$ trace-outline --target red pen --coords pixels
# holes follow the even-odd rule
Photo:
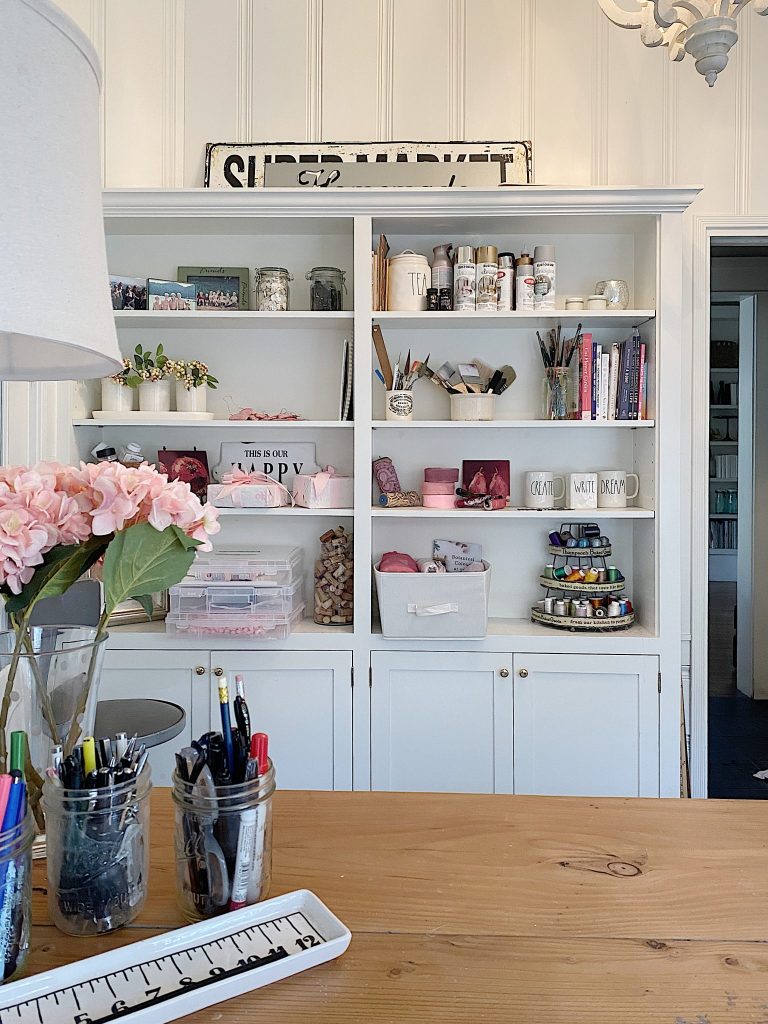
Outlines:
[[[268,735],[265,733],[255,733],[252,738],[251,743],[251,756],[256,758],[258,763],[258,775],[260,776],[266,773],[268,769]]]

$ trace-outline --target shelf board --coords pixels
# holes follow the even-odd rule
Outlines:
[[[724,405],[710,404],[710,413],[721,412],[729,412],[738,411],[739,406],[735,405]]]
[[[718,368],[710,367],[710,374],[714,376],[725,374],[738,373],[739,371],[739,367],[734,367]]]
[[[307,328],[351,328],[354,315],[352,311],[326,312],[316,312],[303,310],[279,312],[194,310],[184,311],[171,311],[126,310],[114,312],[116,327],[159,329],[178,329],[187,328],[199,330],[208,328],[255,329],[262,327],[298,329]]]
[[[355,509],[349,508],[333,509],[311,508],[283,506],[276,508],[217,508],[220,516],[235,516],[242,517],[258,515],[279,515],[291,517],[300,516],[353,517]]]
[[[734,556],[738,554],[738,549],[734,548],[732,549],[709,549],[709,556]]]
[[[443,429],[447,428],[494,429],[501,428],[510,429],[514,428],[525,429],[575,428],[579,429],[646,428],[655,428],[655,420],[614,420],[610,421],[572,420],[513,419],[509,420],[475,421],[429,420],[413,420],[405,423],[394,421],[372,420],[372,429],[399,429],[403,430],[420,429]]]
[[[710,484],[737,484],[739,480],[735,479],[717,478],[709,478]]]
[[[549,520],[590,521],[597,519],[654,519],[654,510],[635,507],[620,509],[607,509],[575,510],[559,508],[550,510],[539,510],[511,508],[489,511],[481,509],[434,509],[421,507],[401,508],[390,508],[379,506],[372,506],[371,515],[375,517],[410,518],[485,518],[489,519],[508,518]]]
[[[709,513],[709,518],[719,520],[734,520],[738,519],[738,513]]]
[[[188,650],[229,650],[234,646],[238,649],[263,650],[348,650],[352,647],[354,626],[328,626],[315,624],[312,618],[304,618],[298,623],[289,637],[284,640],[265,641],[240,637],[211,636],[187,637],[170,636],[166,634],[164,621],[134,623],[110,628],[110,649],[135,650],[138,640],[143,650],[181,649]]]
[[[631,327],[655,318],[655,309],[639,309],[637,310],[613,311],[606,310],[592,311],[587,310],[573,311],[558,310],[545,312],[509,311],[492,312],[456,311],[412,312],[406,311],[380,311],[371,313],[374,320],[393,328],[435,328],[439,329],[456,328],[467,330],[470,326],[545,329],[561,323],[565,326],[575,326],[581,323],[587,328]]]
[[[115,427],[149,428],[159,427],[166,428],[203,429],[247,430],[256,429],[352,429],[355,424],[351,421],[274,421],[188,420],[181,418],[177,420],[139,420],[129,417],[108,421],[100,421],[89,418],[72,420],[74,428],[87,427]]]
[[[738,441],[730,440],[718,440],[710,439],[710,445],[725,446],[738,446]]]

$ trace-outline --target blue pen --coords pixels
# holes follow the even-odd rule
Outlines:
[[[231,724],[229,704],[228,689],[226,679],[223,677],[219,684],[218,690],[222,725],[222,734],[227,762],[230,774],[234,779],[235,771],[235,767],[234,748],[232,740]]]
[[[21,770],[14,769],[10,773],[12,781],[5,813],[0,827],[3,832],[16,827],[24,816],[23,802],[26,790]]]
[[[374,371],[377,377],[378,377],[382,384],[386,385],[385,379],[382,373],[379,369],[375,369]]]

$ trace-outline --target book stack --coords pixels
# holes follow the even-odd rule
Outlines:
[[[638,331],[633,331],[633,337],[622,342],[606,344],[595,342],[591,334],[585,333],[579,341],[578,386],[578,397],[577,418],[584,420],[641,420],[646,418],[647,400],[647,357],[646,344],[641,339]]]
[[[380,234],[377,248],[372,251],[372,307],[374,311],[387,311],[388,254],[389,246],[386,235]]]
[[[720,454],[712,457],[711,462],[711,467],[713,471],[711,475],[711,479],[720,480],[736,480],[738,475],[738,456],[734,454]]]

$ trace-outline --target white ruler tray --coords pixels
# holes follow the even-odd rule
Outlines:
[[[138,942],[3,986],[0,990],[0,1024],[107,1024],[112,1021],[165,1023],[332,960],[345,952],[351,940],[351,932],[310,890],[299,890],[219,917]]]

